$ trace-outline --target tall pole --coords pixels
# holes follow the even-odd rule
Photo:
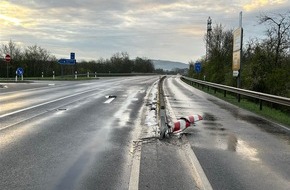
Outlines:
[[[6,60],[7,72],[7,80],[9,77],[9,71],[8,66],[8,62]]]
[[[239,73],[237,79],[237,87],[240,88],[241,86],[241,71],[242,59],[242,55],[243,39],[243,28],[241,31],[241,40],[240,55],[240,66]],[[239,21],[239,27],[242,28],[242,12],[240,12]]]
[[[240,55],[240,66],[239,73],[237,79],[237,88],[241,88],[241,76],[242,64],[243,50],[242,52],[243,44],[243,35],[242,20],[242,12],[241,10],[239,17],[239,26],[241,29],[241,40]],[[240,102],[240,93],[238,96],[238,102]]]

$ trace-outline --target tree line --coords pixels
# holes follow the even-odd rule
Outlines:
[[[261,15],[259,17],[258,23],[266,25],[265,37],[262,39],[254,38],[243,44],[241,63],[241,87],[245,89],[281,96],[290,97],[290,13],[289,11],[283,14]],[[233,30],[225,30],[225,27],[221,23],[213,27],[209,40],[207,35],[205,35],[205,42],[208,42],[209,51],[207,58],[203,57],[200,61],[202,64],[202,69],[201,73],[196,73],[194,70],[194,62],[190,62],[189,76],[203,80],[231,86],[237,86],[236,78],[233,75],[232,67],[233,47]]]
[[[57,62],[57,58],[53,55],[47,50],[37,45],[29,46],[24,48],[19,46],[14,42],[10,40],[8,44],[2,44],[0,50],[0,55],[4,55],[0,60],[0,78],[7,78],[7,73],[10,78],[15,76],[16,69],[21,66],[24,70],[24,77],[39,77],[43,75],[46,76],[52,76],[53,70],[55,73],[55,75],[69,75],[74,74],[75,70],[79,73],[88,73],[86,72],[95,73],[93,72],[102,73],[153,73],[155,70],[154,66],[151,60],[144,58],[136,57],[134,60],[130,59],[129,54],[125,52],[115,53],[111,58],[107,59],[100,58],[99,60],[85,61],[86,60],[79,61],[74,65],[61,65]],[[6,63],[4,58],[6,54],[10,54],[12,59],[10,63]]]

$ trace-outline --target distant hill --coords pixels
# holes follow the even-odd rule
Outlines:
[[[155,69],[163,69],[164,71],[168,70],[166,71],[171,71],[176,68],[182,69],[186,69],[189,68],[189,65],[185,63],[180,62],[176,62],[163,60],[152,60],[152,61],[154,65]]]

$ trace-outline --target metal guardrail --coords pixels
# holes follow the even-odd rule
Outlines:
[[[219,84],[203,81],[187,77],[182,76],[181,78],[192,83],[195,83],[203,85],[217,89],[224,90],[226,94],[227,91],[230,92],[234,93],[240,96],[241,95],[249,97],[258,99],[260,102],[260,110],[262,110],[262,101],[264,101],[277,104],[286,106],[290,107],[290,98],[289,98],[262,93],[248,90],[237,88]]]
[[[166,77],[167,76],[162,76],[164,77],[160,78],[158,86],[159,104],[159,110],[160,126],[160,139],[161,139],[165,138],[166,132],[168,128],[167,125],[167,118],[165,104],[163,88],[163,82]]]

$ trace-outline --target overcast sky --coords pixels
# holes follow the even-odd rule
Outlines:
[[[205,45],[203,40],[206,30],[208,17],[212,17],[213,25],[221,24],[228,29],[237,28],[239,23],[239,12],[243,11],[243,24],[245,41],[251,38],[263,36],[264,27],[258,24],[258,16],[262,13],[284,13],[290,10],[290,0],[179,0],[65,0],[0,0],[0,44],[6,43],[10,40],[24,47],[37,45],[48,50],[58,58],[69,58],[70,52],[76,52],[76,60],[96,60],[100,58],[110,58],[115,52],[128,52],[131,58],[140,57],[146,57],[150,59],[159,59],[177,61],[187,63],[191,60],[195,61],[205,55]]]

